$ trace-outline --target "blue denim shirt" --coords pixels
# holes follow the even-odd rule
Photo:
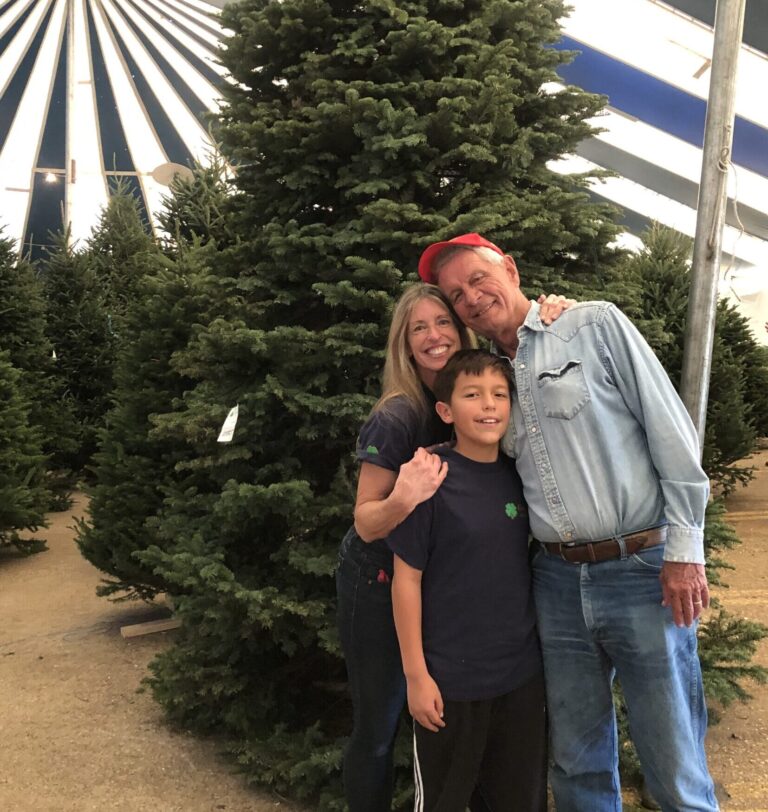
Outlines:
[[[700,466],[698,438],[688,414],[660,362],[632,323],[610,302],[586,302],[569,309],[549,327],[540,322],[538,305],[534,303],[518,332],[519,346],[513,366],[516,386],[512,420],[502,444],[503,451],[516,458],[529,508],[531,530],[535,538],[549,542],[605,539],[668,523],[669,528],[664,557],[670,561],[704,563],[703,524],[709,489],[708,478]]]

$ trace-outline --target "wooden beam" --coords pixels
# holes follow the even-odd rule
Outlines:
[[[176,629],[181,626],[181,620],[172,617],[163,619],[134,624],[121,627],[120,631],[122,638],[130,638],[142,636],[155,633],[168,631]]]

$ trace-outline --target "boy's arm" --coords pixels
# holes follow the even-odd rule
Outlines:
[[[422,572],[405,563],[398,555],[394,556],[394,575],[392,585],[392,597],[395,622],[407,686],[409,712],[420,725],[434,733],[446,725],[443,719],[443,702],[438,686],[428,673],[422,645],[422,621],[421,588]]]

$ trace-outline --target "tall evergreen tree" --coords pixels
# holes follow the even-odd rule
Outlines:
[[[71,247],[69,233],[60,233],[55,237],[50,250],[40,262],[41,276],[47,307],[46,333],[56,355],[55,372],[64,396],[71,405],[76,427],[74,442],[68,454],[64,455],[64,464],[79,475],[84,471],[97,447],[97,433],[108,407],[108,398],[112,385],[113,348],[114,338],[110,328],[103,284],[89,263],[89,254],[84,250]]]
[[[166,254],[148,250],[143,239],[135,239],[141,253],[152,259],[136,282],[121,323],[121,337],[114,374],[113,407],[102,422],[99,451],[95,456],[89,520],[79,525],[78,542],[85,557],[110,576],[99,589],[100,594],[148,598],[168,588],[165,579],[140,562],[137,555],[151,544],[162,543],[152,523],[172,482],[184,489],[194,478],[194,463],[189,463],[190,449],[173,437],[157,437],[154,423],[177,407],[189,384],[186,375],[172,364],[174,353],[184,349],[196,331],[231,309],[239,300],[232,280],[220,278],[218,250],[233,238],[224,213],[229,195],[222,159],[215,156],[210,166],[195,165],[191,179],[176,178],[158,218],[166,231],[159,236]]]
[[[77,425],[75,442],[71,444],[67,458],[76,472],[90,476],[89,465],[98,443],[98,435],[111,404],[116,358],[121,342],[122,323],[127,309],[136,297],[139,280],[161,262],[161,251],[147,229],[137,202],[127,189],[118,186],[84,246],[70,246],[68,233],[57,235],[50,251],[40,264],[49,313],[47,335],[56,350],[58,378],[64,396],[71,403]]]
[[[100,594],[147,598],[169,588],[165,578],[140,562],[138,554],[150,545],[160,543],[152,519],[160,510],[165,493],[173,483],[183,490],[194,480],[194,465],[189,466],[190,449],[172,437],[159,437],[154,422],[178,406],[190,382],[172,363],[174,354],[185,347],[194,332],[208,324],[212,308],[216,308],[225,291],[214,272],[216,252],[215,243],[204,247],[186,247],[174,260],[155,256],[155,267],[134,285],[135,298],[121,319],[121,340],[114,372],[113,407],[105,418],[93,467],[95,480],[89,489],[91,500],[88,520],[80,523],[77,541],[85,558],[110,576],[98,590]]]
[[[710,584],[724,584],[723,570],[729,569],[721,554],[741,542],[725,518],[724,495],[751,478],[751,470],[733,465],[754,450],[757,433],[765,431],[765,392],[768,385],[768,365],[748,327],[747,321],[728,302],[720,301],[718,305],[707,412],[703,464],[714,486],[715,498],[707,507],[704,539]],[[639,295],[636,303],[643,316],[638,325],[662,362],[676,388],[680,384],[690,279],[691,240],[670,229],[655,225],[643,235],[644,247],[641,252],[628,257],[622,275]],[[759,642],[768,632],[761,624],[735,617],[720,607],[701,627],[699,645],[703,676],[708,700],[726,706],[735,700],[748,700],[747,682],[765,683],[768,676],[768,670],[752,662]],[[637,774],[639,766],[629,739],[625,716],[620,715],[620,724],[625,745],[621,752],[623,770]]]
[[[170,354],[179,346],[174,341],[178,332],[190,329],[184,319],[184,281],[176,279],[173,261],[164,256],[154,238],[145,230],[136,201],[130,194],[118,193],[111,198],[81,257],[66,256],[71,273],[70,305],[75,310],[82,305],[89,318],[71,338],[74,359],[94,337],[103,337],[104,345],[86,361],[93,365],[91,403],[94,431],[98,439],[98,450],[93,459],[94,481],[89,491],[91,498],[89,523],[80,523],[78,541],[82,555],[110,577],[99,590],[104,595],[126,590],[129,596],[149,597],[164,587],[164,581],[141,567],[132,554],[152,541],[144,527],[146,517],[153,514],[158,503],[161,481],[169,465],[167,448],[148,444],[149,415],[172,401],[179,387],[175,378],[167,373]],[[147,321],[156,328],[149,331]]]
[[[170,483],[162,509],[153,523],[159,543],[136,557],[166,580],[184,624],[175,647],[153,664],[155,693],[174,719],[198,729],[221,731],[232,738],[241,763],[254,779],[314,800],[322,808],[339,808],[340,734],[349,729],[335,635],[332,572],[339,540],[351,520],[353,497],[353,439],[376,394],[391,301],[414,275],[419,249],[433,239],[475,229],[513,249],[534,285],[561,275],[598,285],[591,277],[596,268],[609,269],[614,256],[606,244],[616,231],[606,207],[591,204],[578,179],[560,177],[546,163],[570,149],[590,131],[586,121],[602,102],[572,87],[554,95],[542,92],[564,54],[544,45],[558,38],[559,1],[367,3],[250,0],[224,9],[223,21],[234,33],[221,57],[232,75],[218,129],[224,155],[237,167],[236,188],[229,206],[238,241],[218,257],[219,269],[241,296],[235,307],[196,332],[171,365],[194,384],[173,411],[155,418],[155,438],[188,447],[195,480]],[[235,404],[241,414],[232,443],[216,443],[220,423]]]
[[[49,493],[48,508],[62,508],[66,505],[68,492],[71,482],[54,471],[66,464],[66,458],[74,443],[75,426],[70,402],[65,395],[55,373],[56,365],[52,346],[46,334],[46,305],[40,282],[34,267],[16,254],[14,241],[0,236],[0,351],[7,351],[9,360],[20,375],[18,383],[22,397],[29,409],[28,420],[38,430],[43,452],[47,456],[49,473],[45,479]]]
[[[753,451],[756,437],[768,431],[765,391],[768,386],[768,370],[759,346],[749,329],[747,320],[726,300],[718,302],[708,403],[703,465],[720,492],[727,494],[740,482],[749,481],[750,471],[733,465]],[[640,295],[637,303],[645,320],[638,325],[664,365],[674,385],[679,388],[681,377],[685,327],[690,279],[691,240],[670,229],[656,225],[644,234],[644,250],[628,259],[622,274]]]
[[[19,536],[22,531],[34,531],[45,525],[44,513],[48,506],[49,494],[44,485],[45,457],[41,450],[40,429],[29,424],[29,405],[24,396],[21,382],[22,374],[11,365],[8,351],[0,351],[0,548],[7,545],[14,545],[22,551],[29,552],[40,550],[44,546],[41,542]]]

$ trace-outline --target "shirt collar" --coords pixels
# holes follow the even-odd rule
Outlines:
[[[548,329],[548,326],[543,324],[540,318],[540,305],[535,300],[531,300],[531,306],[521,327],[526,327],[529,329],[536,331],[542,331]]]

